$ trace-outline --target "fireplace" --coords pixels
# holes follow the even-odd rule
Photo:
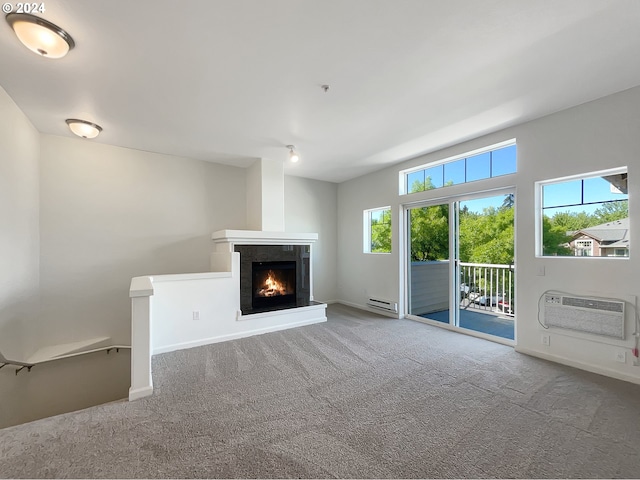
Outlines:
[[[243,315],[312,305],[311,304],[310,254],[310,245],[290,245],[235,245],[234,250],[240,253],[240,307]]]
[[[275,308],[290,305],[295,305],[296,301],[296,261],[269,261],[267,262],[252,262],[252,305],[253,309],[263,309],[273,307]]]

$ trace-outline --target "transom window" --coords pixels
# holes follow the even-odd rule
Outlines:
[[[516,146],[513,140],[499,145],[442,161],[407,170],[401,171],[401,188],[400,194],[409,194],[428,190],[516,173]]]
[[[628,257],[630,248],[628,202],[627,167],[536,183],[540,197],[540,225],[538,241],[538,254],[544,256],[609,257]]]

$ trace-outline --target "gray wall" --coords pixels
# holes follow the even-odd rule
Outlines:
[[[438,312],[444,310],[449,310],[450,296],[449,265],[449,261],[435,261],[431,262],[412,262],[410,268],[410,287],[408,296],[410,304],[407,310],[414,315],[420,315],[428,313]]]
[[[326,182],[295,177],[285,176],[285,230],[289,232],[310,233],[318,233],[319,239],[313,246],[313,264],[314,298],[318,301],[331,302],[338,298],[337,293],[337,184]]]
[[[39,199],[38,180],[39,134],[2,88],[0,88],[0,350],[9,358],[14,358],[25,350],[32,348],[32,341],[34,334],[34,319],[37,315],[39,278],[39,214],[38,205]]]
[[[41,192],[40,210],[41,224],[41,280],[43,319],[42,331],[48,342],[56,344],[100,336],[111,336],[116,343],[130,344],[130,303],[128,292],[130,278],[141,275],[208,271],[212,232],[224,228],[245,228],[245,170],[206,162],[104,145],[79,139],[43,135],[40,178]]]

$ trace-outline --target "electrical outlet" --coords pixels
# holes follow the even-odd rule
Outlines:
[[[626,363],[626,352],[622,350],[620,350],[615,352],[615,360],[620,363]]]
[[[200,320],[200,312],[198,311],[193,311],[193,320],[196,321]]]
[[[546,346],[550,346],[550,335],[544,334],[541,337],[541,343]]]

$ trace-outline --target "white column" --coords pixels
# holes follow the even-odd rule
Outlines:
[[[145,277],[136,277],[132,279],[130,289],[130,296],[132,304],[131,357],[131,386],[129,390],[129,401],[152,395],[153,391],[153,386],[151,364],[152,351],[151,342],[151,297],[153,293],[152,277]]]

